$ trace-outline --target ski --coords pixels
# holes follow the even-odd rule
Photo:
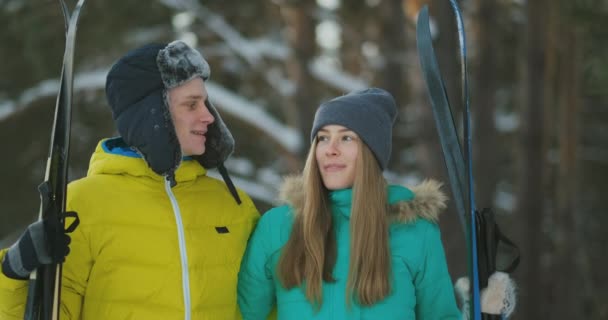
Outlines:
[[[469,102],[466,57],[466,42],[461,12],[455,0],[449,0],[455,14],[459,39],[462,80],[462,95],[464,110],[464,131],[465,159],[461,150],[447,94],[433,47],[429,23],[428,7],[424,6],[419,13],[417,24],[417,46],[421,65],[430,98],[451,187],[460,221],[467,238],[467,242],[469,278],[472,290],[470,304],[473,319],[481,320],[480,289],[479,282],[477,238],[476,210],[473,185],[472,158]]]
[[[432,38],[429,23],[428,9],[425,5],[418,14],[417,27],[417,44],[421,66],[429,94],[431,97],[432,109],[436,123],[442,149],[444,153],[444,159],[448,174],[456,208],[464,232],[467,233],[465,198],[463,193],[466,189],[464,174],[465,171],[462,152],[444,84],[439,69],[432,44]]]
[[[80,13],[84,0],[78,0],[71,16],[64,1],[60,0],[66,26],[66,41],[60,83],[60,88],[57,96],[54,120],[50,143],[50,149],[46,167],[45,179],[39,188],[41,199],[41,204],[39,214],[39,219],[58,219],[58,225],[68,232],[72,231],[79,223],[77,216],[69,215],[75,219],[69,227],[65,229],[65,210],[69,149],[73,83],[73,64],[77,25]],[[61,278],[62,270],[61,264],[54,265],[43,265],[31,274],[30,278],[24,320],[40,320],[59,319]]]

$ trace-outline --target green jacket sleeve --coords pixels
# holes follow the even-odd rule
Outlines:
[[[441,240],[439,228],[436,224],[428,223],[424,233],[422,259],[414,280],[416,289],[416,319],[461,319],[460,311],[457,306],[452,283],[448,270],[443,246]]]
[[[272,250],[270,241],[272,237],[271,232],[271,210],[263,215],[259,222],[248,243],[248,246],[242,261],[238,281],[238,304],[244,320],[262,320],[267,318],[275,304],[275,290],[272,270],[271,259]]]

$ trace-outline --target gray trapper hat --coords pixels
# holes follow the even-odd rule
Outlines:
[[[106,81],[106,93],[118,131],[126,143],[140,153],[153,171],[166,177],[175,185],[175,171],[180,163],[182,156],[166,97],[167,91],[197,77],[207,80],[210,75],[210,69],[208,64],[199,52],[181,41],[175,41],[164,45],[148,45],[132,50],[115,63],[108,74]],[[193,157],[205,168],[218,168],[234,198],[240,203],[240,198],[223,164],[233,151],[235,142],[231,133],[210,101],[206,99],[205,104],[216,120],[208,127],[205,154]]]

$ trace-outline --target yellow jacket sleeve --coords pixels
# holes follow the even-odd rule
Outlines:
[[[81,308],[88,276],[92,263],[85,227],[80,226],[70,235],[72,239],[70,246],[70,254],[66,257],[66,261],[63,265],[62,276],[61,303],[60,316],[61,320],[80,319]],[[0,320],[4,320],[23,319],[27,297],[28,289],[28,280],[12,280],[0,272]],[[2,261],[8,249],[0,250],[0,261]],[[68,207],[68,211],[75,211],[76,209]]]
[[[28,281],[26,280],[15,280],[7,277],[2,273],[0,271],[0,320],[4,320],[23,319],[24,312],[27,295]],[[3,261],[8,249],[0,250],[0,261]]]

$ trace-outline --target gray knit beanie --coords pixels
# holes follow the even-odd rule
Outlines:
[[[315,138],[318,131],[326,125],[341,125],[355,132],[371,150],[375,156],[381,168],[385,169],[390,158],[392,143],[392,127],[395,121],[397,113],[397,109],[395,101],[392,95],[383,89],[375,88],[369,88],[362,90],[354,91],[346,95],[335,98],[321,104],[315,115],[311,133],[311,142]]]

